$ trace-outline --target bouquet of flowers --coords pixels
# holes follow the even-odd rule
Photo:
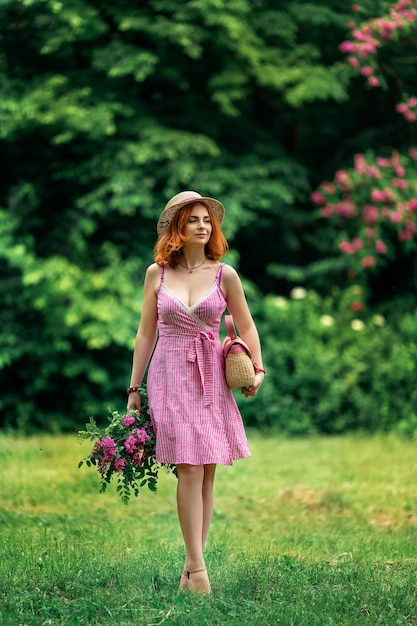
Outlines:
[[[162,467],[167,471],[176,474],[175,465],[158,464],[155,457],[156,437],[150,417],[146,391],[142,386],[138,392],[141,397],[141,410],[130,410],[121,414],[117,411],[110,412],[109,425],[103,429],[99,428],[92,416],[86,426],[86,431],[78,431],[81,438],[94,441],[91,453],[79,462],[79,468],[85,463],[88,467],[95,466],[101,476],[100,493],[104,492],[114,476],[118,479],[117,491],[126,505],[132,492],[137,497],[141,488],[147,485],[151,491],[156,492],[159,471]]]

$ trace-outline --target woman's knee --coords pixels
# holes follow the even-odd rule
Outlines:
[[[204,466],[200,465],[180,464],[176,466],[177,470],[178,480],[197,481],[203,481],[204,477]]]

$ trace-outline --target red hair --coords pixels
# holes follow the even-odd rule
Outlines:
[[[194,205],[192,204],[178,210],[174,215],[168,227],[156,243],[154,251],[154,259],[157,264],[162,265],[167,264],[172,267],[176,267],[178,265],[183,245],[188,239],[184,232]],[[205,246],[205,253],[208,258],[216,261],[222,257],[228,250],[228,244],[217,219],[209,206],[204,205],[208,212],[211,221],[212,231],[209,241]]]

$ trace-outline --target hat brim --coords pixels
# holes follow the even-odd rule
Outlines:
[[[211,209],[220,225],[224,217],[224,207],[222,203],[211,197],[203,197],[199,198],[197,197],[181,203],[179,203],[165,209],[162,213],[158,221],[157,228],[158,237],[160,237],[168,228],[176,212],[181,209],[193,204],[200,203],[207,206]]]

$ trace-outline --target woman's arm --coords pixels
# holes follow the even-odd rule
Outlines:
[[[130,387],[140,386],[153,351],[157,336],[157,291],[159,283],[159,266],[153,264],[147,270],[144,285],[144,298],[142,308],[141,318],[135,341],[133,356],[132,370],[129,388]],[[135,392],[129,394],[127,406],[128,409],[141,409],[140,396]]]
[[[251,352],[254,361],[257,368],[263,369],[261,346],[257,329],[249,309],[246,299],[241,281],[236,271],[231,266],[225,265],[223,269],[222,280],[222,285],[226,298],[227,306],[228,310],[233,317],[240,335],[247,344]],[[264,372],[257,372],[255,378],[254,384],[248,389],[241,389],[245,396],[255,396],[264,378]]]

